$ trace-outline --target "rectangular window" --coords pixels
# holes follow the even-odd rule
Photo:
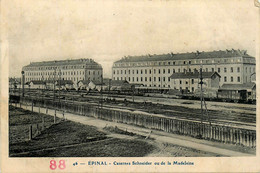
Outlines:
[[[212,68],[212,72],[214,72],[214,68]]]
[[[231,67],[231,73],[233,73],[233,67]]]
[[[145,74],[147,74],[147,70],[145,68]]]
[[[238,76],[237,78],[237,82],[240,82],[240,77]]]
[[[152,70],[150,68],[149,72],[151,75]]]
[[[133,80],[132,81],[134,82],[134,77],[132,77]]]
[[[231,82],[233,82],[233,77],[231,77]]]
[[[138,82],[138,77],[136,77],[136,81]]]
[[[240,67],[237,67],[237,72],[240,72]]]
[[[193,80],[192,78],[191,83],[194,84],[194,79]]]
[[[154,69],[154,74],[156,74],[156,69]]]
[[[163,77],[163,81],[165,81],[165,77]]]
[[[150,83],[152,79],[150,76],[149,79]]]
[[[227,82],[227,77],[225,76],[224,78],[224,82]]]
[[[159,76],[158,79],[159,82],[161,80]]]
[[[170,73],[170,69],[168,69],[168,73]]]
[[[158,71],[159,75],[160,73],[160,68]]]
[[[154,81],[156,81],[156,77],[154,77]]]
[[[226,66],[224,69],[225,74],[227,71]]]
[[[165,69],[163,69],[163,74],[165,74]]]
[[[180,79],[179,83],[182,84],[182,81]]]
[[[219,74],[221,70],[219,69],[221,68],[218,68],[218,72]]]

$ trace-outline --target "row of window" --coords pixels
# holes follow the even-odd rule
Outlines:
[[[80,80],[85,80],[85,78],[84,77],[80,78],[82,77],[64,77],[66,78],[62,78],[62,80],[68,80],[77,81],[78,82]],[[26,82],[34,80],[52,80],[54,79],[50,77],[46,78],[41,79],[43,78],[38,78],[34,77],[36,78],[26,78],[25,80]],[[95,77],[90,80],[96,80]],[[101,79],[99,77],[98,76],[97,80]]]
[[[235,82],[234,79],[234,77],[232,76],[230,77],[230,81],[228,81],[226,76],[224,76],[224,82]],[[239,76],[237,78],[237,82],[240,82],[241,80]]]
[[[152,74],[152,70],[151,69],[147,70],[148,69],[142,70],[143,69],[139,70],[138,69],[136,70],[113,70],[113,74],[136,74],[134,73],[139,74]],[[171,69],[157,69],[159,70],[154,69],[153,71],[153,75],[154,73],[155,75],[158,70],[158,74],[164,73],[162,74],[169,73],[167,74],[174,73],[175,73],[175,68],[174,70],[173,68],[171,73]],[[216,70],[213,68],[209,69],[207,68],[203,69],[204,72],[209,72],[210,69],[213,73]],[[183,72],[192,72],[192,71],[189,67],[188,71],[187,69],[183,69]],[[234,72],[234,68],[232,66],[230,69],[231,74],[232,73]],[[240,67],[237,67],[236,70],[236,72],[240,73]],[[227,71],[227,68],[225,67],[224,66],[223,70],[226,74]],[[221,68],[218,68],[217,71],[219,73],[221,72]],[[176,71],[181,72],[181,69],[180,68]],[[196,67],[193,71],[197,71]],[[251,71],[251,66],[250,68],[250,73]],[[247,67],[246,70],[247,72]]]
[[[166,79],[169,83],[170,81],[170,77],[166,78],[167,77],[153,77],[153,81],[152,81],[152,77],[131,77],[133,78],[129,77],[128,78],[126,77],[115,77],[112,79],[117,80],[128,80],[129,82],[157,82],[155,81],[161,82],[161,78],[163,82],[166,82]],[[230,81],[228,81],[226,76],[225,75],[223,79],[225,83],[226,82],[235,82],[233,76],[230,77]],[[242,79],[238,76],[236,80],[238,81],[236,82],[240,82],[241,80]],[[191,84],[194,84],[194,79],[191,79]],[[179,80],[179,83],[182,84],[182,80]],[[186,83],[187,84],[188,84],[187,80]],[[175,81],[174,84],[176,84]]]
[[[131,77],[133,78],[129,77],[128,78],[126,77],[115,77],[112,79],[117,80],[128,80],[130,82],[152,82],[152,77]],[[159,82],[161,81],[166,82],[166,79],[169,83],[170,81],[170,77],[154,77],[153,80],[155,83],[157,78]]]
[[[130,66],[136,66],[159,65],[175,65],[179,64],[177,65],[185,64],[183,65],[190,64],[203,64],[220,63],[224,63],[233,62],[231,63],[237,62],[241,62],[241,58],[237,58],[233,59],[229,58],[227,59],[219,59],[201,60],[193,60],[181,61],[183,60],[178,61],[174,61],[160,62],[156,61],[146,62],[133,62],[119,63],[115,63],[114,65],[115,67]],[[251,60],[252,62],[255,60]]]
[[[68,71],[64,72],[64,71],[62,72],[56,72],[56,75],[59,75],[57,76],[62,75],[83,75],[85,74],[83,70],[82,72],[80,71]],[[51,75],[55,75],[55,72],[28,72],[24,75],[32,76],[36,76]],[[100,73],[100,71],[97,71],[97,74],[94,70],[92,73],[94,76],[95,74],[99,75]],[[91,71],[88,71],[88,74],[91,75]]]
[[[48,70],[63,69],[81,69],[86,67],[83,65],[74,66],[76,65],[73,66],[65,66],[59,67],[55,66],[51,66],[37,67],[27,67],[23,70],[28,70],[32,71],[33,70]]]

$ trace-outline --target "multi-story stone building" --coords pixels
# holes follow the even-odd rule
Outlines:
[[[193,72],[200,69],[201,66],[204,72],[217,72],[221,77],[220,81],[220,85],[225,84],[236,84],[247,83],[252,81],[252,77],[255,73],[255,58],[247,54],[247,51],[233,50],[205,52],[179,53],[175,54],[173,53],[158,55],[134,56],[130,56],[124,57],[118,61],[114,62],[112,69],[112,78],[115,80],[126,80],[131,83],[138,83],[143,84],[148,87],[166,88],[170,88],[170,77],[173,73],[178,72]]]
[[[73,60],[69,60],[53,61],[33,62],[28,65],[23,67],[21,71],[24,71],[24,78],[25,82],[47,80],[69,80],[73,81],[74,84],[76,84],[81,80],[101,80],[102,72],[103,74],[102,66],[93,60],[91,59],[77,59]]]

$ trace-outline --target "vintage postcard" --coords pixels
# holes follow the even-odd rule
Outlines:
[[[90,0],[2,0],[1,5],[1,153],[1,168],[2,173],[25,172],[260,172],[259,145],[259,111],[257,107],[259,62],[259,0],[193,0],[142,0],[138,1]]]

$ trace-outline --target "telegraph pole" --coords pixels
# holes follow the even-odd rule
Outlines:
[[[101,108],[102,110],[103,98],[103,75],[101,75]]]
[[[55,84],[56,72],[56,68],[54,69],[53,82],[53,101],[55,101]]]
[[[111,80],[113,79],[109,79],[109,95],[108,93],[109,99],[111,99],[110,90],[111,84]]]
[[[61,69],[59,69],[59,105],[60,103],[60,96],[61,82]]]
[[[24,71],[21,72],[22,76],[22,97],[24,97],[24,82],[25,78]]]
[[[203,89],[202,91],[203,83],[202,70],[202,66],[200,69],[200,83],[198,83],[202,86],[200,88],[201,92],[200,90],[200,95],[201,109],[201,125],[203,121],[203,98],[202,100],[203,94]]]
[[[206,113],[207,115],[209,124],[211,125],[210,116],[208,113],[207,108],[207,107],[203,93],[203,81],[202,70],[202,66],[200,69],[200,83],[198,83],[202,86],[200,87],[201,89],[200,95],[201,107],[201,125],[203,122],[203,105],[204,103]]]

